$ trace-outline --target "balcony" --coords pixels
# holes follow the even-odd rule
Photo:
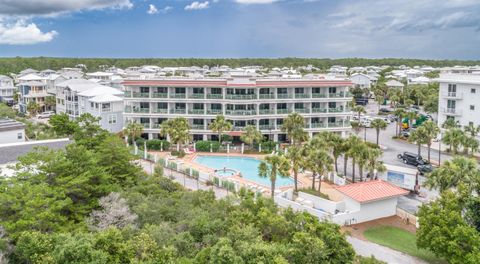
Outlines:
[[[207,109],[207,114],[210,115],[219,115],[223,114],[223,110],[221,109],[209,109],[208,111]]]
[[[148,98],[150,97],[149,93],[133,92],[132,95],[133,98]]]
[[[461,115],[461,110],[454,108],[442,108],[442,113],[448,115]]]
[[[349,121],[345,120],[346,121],[329,122],[328,125],[329,129],[330,128],[347,127],[350,126],[350,125]]]
[[[133,113],[150,113],[150,109],[148,108],[133,108]]]
[[[268,115],[275,114],[275,110],[273,109],[260,109],[259,112],[260,115]]]
[[[154,92],[152,95],[152,98],[168,98],[168,93],[158,93]]]
[[[259,125],[259,130],[275,130],[275,126],[272,124],[273,125],[268,124],[266,125]]]
[[[311,128],[326,128],[327,126],[327,124],[325,123],[311,123]]]
[[[328,109],[327,111],[327,108],[312,108],[312,113],[327,113]]]
[[[256,115],[256,111],[254,110],[227,110],[226,113],[228,115],[245,116]]]
[[[204,115],[205,113],[205,109],[192,109],[188,110],[188,113],[191,114],[200,115]]]
[[[208,96],[205,98],[210,99],[223,99],[223,94],[209,94],[205,95]]]
[[[205,94],[189,94],[188,97],[190,99],[205,99]]]
[[[152,129],[159,129],[161,126],[161,124],[157,123],[153,123],[151,126]]]
[[[344,108],[340,107],[336,107],[338,108],[329,108],[328,111],[330,113],[336,113],[343,112],[344,110]]]
[[[293,98],[293,94],[277,94],[277,99],[291,99]]]
[[[132,92],[130,91],[124,91],[124,96],[127,97],[132,97]]]
[[[295,98],[310,98],[310,94],[302,93],[298,93],[300,94],[295,94]]]
[[[325,93],[312,93],[312,98],[326,98],[327,96],[327,94]]]
[[[166,108],[153,108],[152,111],[152,113],[159,113],[166,114],[168,113],[168,109]]]
[[[310,110],[306,108],[298,108],[300,109],[295,109],[294,112],[299,113],[310,113]]]
[[[233,128],[232,126],[232,131],[244,131],[245,129],[245,127],[243,126],[234,126]]]
[[[184,93],[179,93],[177,94],[172,94],[171,93],[170,98],[186,98],[186,94]]]
[[[238,95],[236,94],[227,94],[226,97],[226,99],[241,100],[250,100],[257,99],[257,95],[255,94]]]
[[[441,94],[443,95],[442,96],[446,99],[456,99],[458,100],[463,98],[463,94],[460,92],[446,92]]]
[[[186,114],[186,109],[171,109],[170,112],[170,114]]]
[[[259,99],[275,99],[275,95],[273,94],[260,94],[259,97]]]
[[[205,130],[205,125],[203,124],[193,124],[189,127],[193,130]]]
[[[277,114],[288,114],[290,111],[287,109],[277,109]]]
[[[150,123],[139,123],[146,129],[150,129]]]

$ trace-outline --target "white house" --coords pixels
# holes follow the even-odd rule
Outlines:
[[[0,102],[3,102],[10,105],[13,105],[14,99],[13,99],[15,92],[16,89],[13,83],[13,79],[9,77],[4,75],[0,75]]]
[[[439,78],[435,79],[439,84],[439,102],[438,123],[440,127],[445,122],[447,118],[453,118],[460,126],[465,126],[472,124],[476,126],[480,125],[480,75],[468,74],[441,74]]]
[[[355,73],[350,76],[350,79],[355,86],[356,87],[364,89],[367,88],[367,89],[371,87],[372,83],[372,81],[371,77],[365,74],[359,73]]]
[[[11,119],[0,119],[0,144],[13,143],[24,142],[25,140],[25,124],[22,123]]]
[[[385,83],[388,88],[397,89],[403,89],[404,85],[404,84],[396,80],[390,80]]]

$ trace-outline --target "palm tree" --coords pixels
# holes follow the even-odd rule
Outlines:
[[[298,172],[303,168],[305,160],[304,155],[304,149],[298,146],[293,146],[288,149],[287,155],[286,153],[286,158],[288,158],[291,164],[291,168],[293,172],[294,176],[294,189],[295,193],[298,193]]]
[[[332,166],[333,160],[329,154],[325,150],[318,148],[320,149],[312,149],[307,153],[307,157],[306,166],[312,173],[312,189],[315,190],[315,179],[317,174],[319,178],[319,185],[318,189],[320,193],[321,187],[321,177],[327,173],[327,172],[332,171]]]
[[[52,110],[55,105],[56,107],[56,101],[55,97],[51,96],[46,96],[48,97],[45,97],[44,105],[45,103],[45,105],[48,110]]]
[[[408,123],[410,129],[412,127],[412,123],[414,119],[418,118],[418,114],[417,113],[413,111],[410,111],[406,113],[407,119],[408,117]]]
[[[334,158],[335,170],[338,174],[338,157],[343,153],[344,149],[344,141],[345,141],[339,134],[331,132],[322,132],[316,135],[322,139],[326,142],[327,147],[330,149],[332,157]]]
[[[418,148],[418,155],[422,156],[421,155],[421,146],[422,144],[426,144],[428,139],[428,132],[425,127],[421,126],[420,126],[409,135],[408,141],[413,143],[417,144]]]
[[[424,127],[426,131],[425,138],[425,139],[427,146],[427,152],[428,160],[430,163],[431,146],[433,142],[434,139],[437,138],[437,137],[440,132],[440,130],[436,124],[437,123],[431,122],[433,121],[428,120],[421,125],[421,127]]]
[[[358,153],[356,157],[357,163],[359,168],[360,180],[361,181],[363,181],[363,178],[364,168],[368,161],[368,159],[370,148],[365,144],[367,143],[360,143],[362,144],[358,145]]]
[[[396,127],[395,132],[397,137],[400,131],[401,131],[401,127],[402,121],[403,118],[406,113],[406,111],[402,108],[398,108],[396,109],[395,109],[393,114],[396,116]]]
[[[189,134],[190,127],[186,118],[180,117],[176,117],[178,118],[168,120],[163,122],[161,126],[160,134],[164,136],[169,136],[171,142],[177,145],[177,151],[180,151],[181,144],[182,145],[190,140],[190,132]]]
[[[260,177],[269,177],[271,184],[271,197],[273,200],[275,189],[275,184],[277,176],[284,177],[289,177],[290,164],[287,158],[283,156],[277,155],[270,155],[264,158],[266,159],[260,163],[258,169],[259,173],[258,173]]]
[[[455,118],[447,118],[443,124],[442,123],[442,128],[447,129],[457,128],[458,126],[457,122],[453,119]]]
[[[465,187],[471,187],[475,188],[479,173],[476,160],[469,158],[462,157],[456,156],[451,160],[445,161],[438,169],[433,171],[427,178],[425,185],[430,188],[438,188],[440,192],[453,188],[457,187],[461,182],[465,183],[466,182],[470,184],[464,184]],[[475,190],[470,190],[469,194],[470,193]]]
[[[245,132],[241,135],[240,139],[245,143],[251,146],[253,150],[253,144],[261,142],[263,138],[263,136],[259,130],[258,131],[254,125],[249,125],[245,127]]]
[[[442,139],[442,140],[445,144],[449,145],[449,149],[451,152],[453,148],[453,154],[457,154],[458,150],[458,148],[461,144],[464,139],[465,136],[462,130],[458,128],[452,128],[448,130],[447,130],[444,135]]]
[[[362,113],[365,114],[366,112],[365,108],[364,107],[360,105],[357,105],[353,107],[352,111],[356,113],[357,113],[358,120],[360,121],[360,117]]]
[[[224,116],[222,115],[217,115],[214,121],[213,122],[209,124],[208,128],[214,132],[218,133],[218,137],[219,143],[221,143],[221,139],[224,132],[229,131],[232,129],[232,123],[226,120]]]
[[[469,125],[464,127],[464,131],[470,134],[471,137],[476,137],[480,131],[480,125],[478,126],[474,126],[471,122]]]
[[[464,138],[461,144],[464,150],[464,154],[467,155],[469,155],[469,151],[471,148],[471,152],[472,156],[475,152],[477,152],[479,147],[479,143],[477,139],[473,136],[464,136]]]
[[[382,152],[380,149],[374,148],[370,148],[368,152],[368,155],[366,164],[366,168],[369,172],[369,174],[371,178],[371,180],[373,180],[377,178],[378,172],[382,172],[386,171],[386,168],[381,161],[377,160],[382,156]],[[376,170],[377,174],[375,172]]]
[[[299,144],[307,139],[308,135],[304,130],[304,118],[299,114],[295,112],[294,112],[290,114],[284,120],[283,124],[281,128],[281,131],[286,133],[289,139],[293,145],[297,143]]]
[[[349,156],[352,160],[352,182],[355,182],[355,170],[356,160],[360,154],[361,150],[361,146],[363,143],[359,138],[355,136],[351,136],[347,141],[348,141],[349,148],[347,152],[348,158]]]
[[[385,130],[387,128],[387,124],[384,120],[380,119],[376,119],[371,122],[371,126],[376,129],[376,141],[377,147],[379,144],[379,140],[380,130]]]
[[[134,121],[135,122],[129,122],[127,126],[123,129],[123,134],[124,134],[130,137],[133,143],[135,144],[135,140],[141,135],[144,129],[144,126],[141,124]]]
[[[360,132],[361,128],[360,122],[358,121],[350,121],[350,125],[351,125],[352,129],[355,133],[357,136],[359,132]]]
[[[31,116],[35,116],[40,110],[40,106],[37,102],[33,101],[30,101],[27,105],[27,110]]]

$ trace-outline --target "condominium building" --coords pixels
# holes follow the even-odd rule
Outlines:
[[[89,80],[81,79],[71,79],[56,85],[56,95],[57,113],[65,112],[73,119],[78,117],[84,113],[89,113],[96,117],[100,117],[100,124],[102,128],[115,133],[121,131],[123,127],[123,92],[111,87],[101,85]]]
[[[439,99],[438,124],[441,126],[447,118],[452,118],[457,121],[459,125],[464,126],[471,124],[476,126],[480,125],[480,75],[468,74],[441,74],[440,77],[434,80],[435,81],[439,82]]]
[[[123,82],[125,93],[125,122],[137,122],[143,124],[148,138],[159,138],[160,124],[165,120],[183,116],[188,119],[194,140],[218,139],[216,133],[208,129],[209,125],[217,115],[223,115],[233,123],[233,130],[229,133],[236,141],[247,125],[254,125],[267,137],[276,141],[286,141],[286,135],[280,130],[284,120],[291,112],[301,113],[305,120],[305,129],[311,135],[325,130],[338,132],[344,134],[351,128],[350,123],[351,112],[350,105],[352,98],[349,89],[353,86],[350,81],[343,79],[280,79],[241,77],[233,78],[199,78],[127,79]]]

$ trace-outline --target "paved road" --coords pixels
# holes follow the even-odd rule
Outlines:
[[[399,264],[409,263],[410,264],[422,264],[427,263],[419,259],[403,253],[374,243],[362,240],[349,236],[348,235],[347,240],[353,247],[357,254],[367,257],[370,257],[372,254],[377,259],[381,260],[388,263]]]

